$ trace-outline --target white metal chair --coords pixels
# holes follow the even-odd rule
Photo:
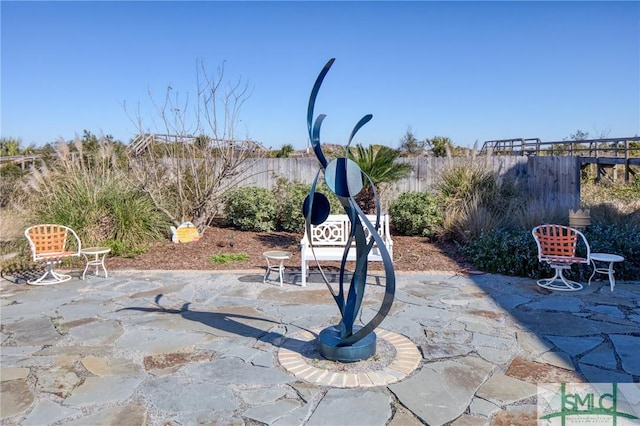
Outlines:
[[[569,280],[563,275],[563,271],[571,268],[572,264],[588,264],[590,257],[590,247],[585,236],[579,231],[573,228],[567,226],[546,224],[535,227],[531,232],[537,244],[539,261],[548,263],[555,271],[555,275],[551,278],[538,280],[537,284],[541,287],[552,290],[565,291],[576,291],[583,288],[582,284]],[[587,251],[585,257],[577,256],[577,250],[579,241],[581,241]]]
[[[37,279],[27,281],[28,284],[35,285],[48,285],[55,284],[67,281],[71,279],[70,275],[62,274],[54,271],[54,265],[61,263],[62,259],[69,257],[80,256],[81,252],[81,242],[75,231],[66,226],[54,224],[41,224],[29,227],[25,231],[25,236],[28,240],[31,252],[31,257],[34,262],[42,262],[45,266],[45,273]]]

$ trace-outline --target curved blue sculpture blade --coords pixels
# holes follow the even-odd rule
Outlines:
[[[335,58],[331,58],[325,65],[319,74],[315,82],[309,99],[307,117],[307,121],[309,133],[311,134],[311,128],[313,120],[313,114],[316,98],[323,81],[326,75],[331,67],[335,61]]]
[[[342,315],[340,326],[340,339],[336,346],[350,346],[367,336],[379,325],[389,312],[393,302],[395,290],[395,274],[391,257],[378,231],[380,224],[380,205],[377,193],[369,176],[362,172],[358,165],[347,158],[349,147],[355,135],[362,126],[372,119],[372,115],[368,114],[361,118],[352,131],[345,152],[345,156],[328,163],[321,148],[320,139],[321,124],[326,116],[322,113],[313,123],[313,116],[316,98],[325,77],[336,58],[332,58],[325,65],[316,79],[309,100],[307,115],[307,122],[310,140],[315,154],[325,172],[325,180],[330,189],[336,193],[348,216],[351,223],[351,229],[348,239],[348,243],[342,256],[339,293],[335,293],[316,259],[324,280],[335,300]],[[368,255],[374,244],[377,245],[383,264],[386,278],[385,293],[380,309],[370,321],[354,333],[354,324],[363,300],[367,274]],[[376,218],[375,225],[371,223],[354,199],[363,187],[363,178],[366,178],[373,189],[376,206]],[[345,272],[348,253],[352,242],[356,244],[356,265],[345,304],[344,295]],[[317,174],[308,197],[308,205],[305,209],[306,229],[310,235],[310,224],[320,218],[313,218],[314,193],[318,178]],[[365,231],[365,227],[369,233],[369,242]],[[322,216],[327,210],[322,206]]]
[[[320,114],[317,118],[315,122],[311,131],[310,138],[313,149],[316,156],[319,160],[323,169],[326,168],[327,162],[326,158],[321,148],[320,141],[320,131],[322,123],[326,116],[325,114]]]
[[[313,150],[323,169],[327,166],[327,160],[321,148],[319,136],[320,128],[321,124],[325,117],[324,114],[318,117],[314,124],[313,120],[313,116],[317,95],[324,79],[329,70],[335,61],[335,58],[331,58],[325,65],[319,74],[315,82],[309,99],[307,115],[307,123],[310,140]]]
[[[372,119],[372,114],[368,114],[361,118],[352,131],[348,141],[347,148],[347,150],[351,143],[351,142],[355,135],[359,130],[362,127],[368,122]]]
[[[380,308],[374,317],[363,327],[355,333],[349,336],[344,336],[338,345],[341,346],[347,346],[356,342],[368,335],[382,322],[389,312],[394,301],[395,289],[395,273],[392,260],[384,242],[378,233],[378,226],[374,226],[368,219],[352,197],[353,206],[360,219],[360,224],[364,224],[370,232],[371,240],[367,247],[367,252],[361,257],[357,256],[358,262],[362,261],[366,263],[366,257],[374,242],[377,246],[383,261],[383,266],[385,274],[385,294]],[[355,298],[351,299],[351,287],[347,300],[347,305],[343,317],[348,315],[348,311],[352,309],[354,312],[354,319],[361,306],[366,278],[366,266],[364,277],[356,281],[355,279],[358,269],[357,265],[352,284],[356,285],[354,291]],[[379,212],[377,215],[377,225],[379,221]],[[349,303],[353,304],[352,308]]]

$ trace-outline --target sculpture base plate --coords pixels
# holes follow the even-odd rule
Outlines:
[[[340,340],[340,330],[339,326],[331,326],[324,329],[319,333],[317,341],[320,355],[325,358],[332,361],[337,361],[347,363],[361,361],[369,358],[376,354],[376,333],[372,332],[357,342],[349,346],[344,346],[340,347],[336,346]],[[357,332],[361,327],[354,327],[354,332]]]

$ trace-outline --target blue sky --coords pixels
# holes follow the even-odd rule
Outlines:
[[[640,135],[640,2],[214,2],[1,2],[1,137],[21,138],[24,146],[72,138],[86,129],[96,134],[110,134],[126,143],[139,131],[134,119],[141,118],[146,129],[156,131],[149,93],[160,100],[169,86],[183,98],[196,99],[196,63],[202,59],[211,73],[224,63],[226,80],[248,82],[252,92],[242,108],[235,135],[259,141],[267,147],[278,148],[287,143],[301,149],[307,145],[306,108],[313,82],[326,61],[335,56],[336,62],[326,78],[316,103],[316,114],[327,113],[321,135],[322,142],[345,144],[354,125],[366,113],[374,117],[358,134],[354,143],[396,145],[410,127],[418,139],[449,136],[456,145],[467,146],[493,139],[538,137],[545,141],[561,140],[580,129],[596,136],[622,137]]]

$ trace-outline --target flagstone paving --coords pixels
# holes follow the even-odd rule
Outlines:
[[[390,313],[381,326],[379,338],[395,345],[395,362],[365,370],[329,371],[301,355],[301,348],[313,340],[314,332],[339,321],[338,311],[323,283],[311,280],[305,288],[290,284],[281,287],[262,283],[261,271],[228,273],[206,272],[114,271],[108,278],[92,277],[42,288],[0,280],[0,422],[4,425],[190,425],[194,424],[269,425],[433,425],[536,424],[537,384],[565,382],[640,382],[640,282],[618,282],[613,293],[606,282],[598,281],[576,293],[555,293],[538,288],[533,280],[491,275],[459,275],[452,273],[398,273],[396,299]],[[365,321],[375,315],[385,289],[373,279],[366,292],[361,317]]]

